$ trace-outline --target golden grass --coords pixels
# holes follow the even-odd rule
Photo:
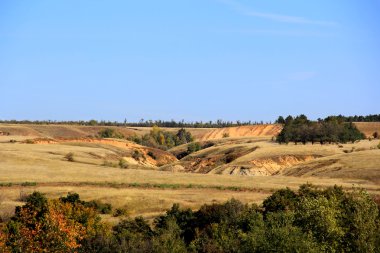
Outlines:
[[[374,132],[378,132],[379,135],[380,133],[380,122],[355,122],[356,127],[368,137],[372,137],[372,136]]]
[[[17,136],[27,136],[30,138],[35,138],[39,137],[46,138],[82,138],[90,136],[94,136],[98,134],[98,132],[104,129],[109,128],[113,129],[121,133],[125,136],[139,135],[140,136],[150,132],[151,127],[126,127],[104,126],[91,126],[69,125],[56,125],[52,124],[48,125],[22,124],[23,125],[15,124],[0,124],[0,131],[8,132],[12,135]],[[215,129],[211,128],[186,128],[196,139],[200,139],[206,134]],[[163,130],[171,132],[176,132],[181,128],[162,128]]]

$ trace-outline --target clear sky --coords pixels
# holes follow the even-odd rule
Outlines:
[[[334,114],[360,115],[380,113],[380,0],[374,0],[245,0],[140,0],[136,1],[96,0],[40,0],[26,1],[0,0],[0,119],[61,120],[99,120],[136,121],[140,119],[187,120],[274,120],[279,115],[295,115],[303,113],[314,119]]]

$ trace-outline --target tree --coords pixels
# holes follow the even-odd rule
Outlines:
[[[280,124],[285,124],[285,119],[281,116],[279,116],[277,120],[274,122]]]
[[[263,205],[265,209],[264,213],[273,212],[283,211],[294,210],[297,202],[298,202],[298,198],[295,192],[288,188],[284,189],[281,189],[273,193],[271,196],[264,200]]]

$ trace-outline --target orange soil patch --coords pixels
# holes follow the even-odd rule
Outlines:
[[[285,168],[288,168],[298,164],[313,160],[317,157],[316,156],[310,155],[284,155],[286,156],[281,156],[265,158],[255,159],[249,162],[254,165],[254,167],[261,169],[261,168],[265,170],[267,176],[268,175],[272,175],[276,174],[280,171]]]
[[[205,134],[201,139],[202,141],[214,139],[218,139],[222,138],[226,135],[229,137],[253,137],[272,136],[276,136],[281,131],[282,127],[281,125],[277,124],[269,124],[265,125],[258,125],[244,126],[224,128],[217,129],[213,130],[208,133]]]

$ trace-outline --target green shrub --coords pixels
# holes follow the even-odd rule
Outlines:
[[[98,134],[100,138],[114,138],[123,139],[124,137],[124,135],[114,130],[114,129],[107,128],[102,130],[98,133]]]
[[[31,186],[35,186],[38,184],[35,182],[24,182],[20,184],[22,185],[20,186],[25,186],[26,187]]]
[[[13,183],[0,183],[0,187],[9,187],[13,186]]]
[[[176,133],[165,131],[156,126],[153,126],[151,131],[147,134],[140,137],[135,135],[128,137],[128,140],[132,141],[141,145],[166,150],[175,146],[176,146],[192,142],[194,139],[191,133],[182,128]]]
[[[194,152],[196,152],[202,149],[201,145],[199,144],[201,143],[195,142],[188,144],[187,150],[188,154],[190,154]]]
[[[93,208],[98,212],[101,214],[111,214],[112,212],[112,205],[109,203],[103,203],[99,201],[91,200],[93,201],[85,202],[84,201],[84,206]]]
[[[77,193],[68,193],[66,197],[63,197],[59,198],[60,201],[64,203],[69,203],[73,205],[79,204],[84,206],[87,207],[92,208],[98,212],[98,213],[105,214],[110,214],[112,211],[112,205],[108,203],[103,203],[97,200],[87,201],[89,202],[81,200],[79,194]]]

